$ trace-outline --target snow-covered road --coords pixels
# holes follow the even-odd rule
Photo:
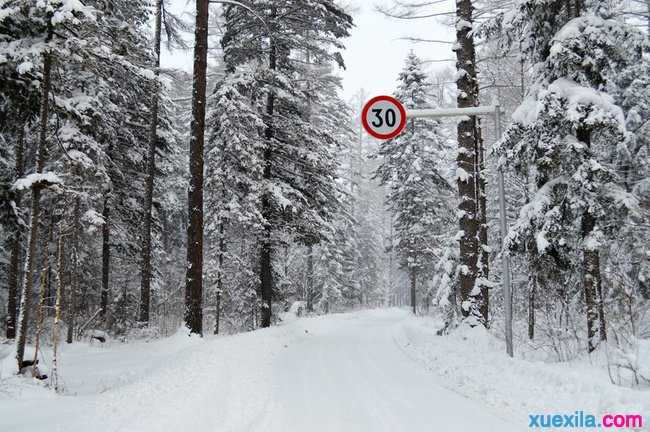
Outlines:
[[[482,431],[510,431],[515,429],[479,405],[441,386],[433,374],[409,358],[394,341],[394,333],[405,317],[402,311],[376,311],[336,316],[329,319],[305,320],[296,324],[305,327],[307,333],[284,351],[273,365],[274,391],[274,404],[266,413],[259,430],[274,431],[433,431],[475,431],[479,425]]]
[[[75,352],[68,352],[68,374],[78,371],[75,379],[68,375],[69,391],[77,396],[54,396],[44,390],[36,395],[20,394],[14,401],[0,400],[0,430],[32,431],[47,430],[100,432],[105,431],[145,432],[152,431],[263,431],[267,432],[312,431],[467,431],[474,430],[507,432],[521,429],[477,401],[472,401],[443,386],[436,375],[411,358],[395,340],[409,313],[399,310],[381,310],[294,320],[278,327],[230,337],[210,338],[189,343],[183,335],[149,344],[133,344],[127,349],[121,346],[83,354],[84,371],[75,365]],[[89,364],[97,368],[95,374],[88,368]]]

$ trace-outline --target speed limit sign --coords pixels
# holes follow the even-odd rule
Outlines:
[[[395,137],[401,133],[406,125],[406,112],[402,104],[396,99],[390,96],[377,96],[368,101],[363,108],[361,118],[364,129],[375,138],[387,140]]]

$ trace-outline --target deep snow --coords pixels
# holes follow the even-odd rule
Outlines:
[[[11,376],[13,361],[6,345],[0,384],[0,431],[130,431],[447,431],[527,431],[528,412],[572,412],[579,409],[599,414],[606,409],[647,414],[650,393],[614,387],[598,375],[590,378],[590,369],[578,371],[568,365],[546,364],[507,359],[499,342],[483,331],[462,330],[449,337],[435,337],[436,322],[429,318],[413,318],[406,310],[389,309],[295,319],[273,328],[234,336],[192,338],[180,333],[164,340],[105,346],[81,343],[63,347],[61,375],[67,390],[62,397],[23,378]]]

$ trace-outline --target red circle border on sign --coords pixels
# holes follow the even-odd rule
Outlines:
[[[388,140],[400,135],[406,126],[407,119],[406,118],[406,111],[403,105],[394,97],[385,95],[381,95],[371,98],[364,106],[361,115],[362,124],[365,130],[372,136],[378,139]],[[401,119],[399,127],[394,131],[388,134],[381,134],[374,131],[372,129],[368,123],[366,117],[371,106],[378,101],[386,101],[395,105],[401,113]]]

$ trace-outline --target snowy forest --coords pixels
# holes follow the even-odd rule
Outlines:
[[[434,430],[426,414],[437,404],[443,430],[519,431],[561,425],[545,413],[569,413],[572,426],[641,430],[650,420],[650,1],[646,0],[238,0],[0,0],[0,430],[37,431],[56,424],[64,430],[204,430]],[[345,49],[363,31],[380,42],[367,52],[367,58],[381,56],[383,27],[407,24],[439,28],[428,35],[401,34],[401,57],[389,93],[408,111],[405,129],[392,139],[376,140],[363,128],[363,105],[375,95],[362,88],[343,88],[351,60]],[[596,423],[590,427],[577,412],[594,413]],[[356,22],[362,16],[375,18],[376,28]],[[417,110],[431,110],[436,115],[417,117]],[[34,402],[45,407],[32,416]]]

